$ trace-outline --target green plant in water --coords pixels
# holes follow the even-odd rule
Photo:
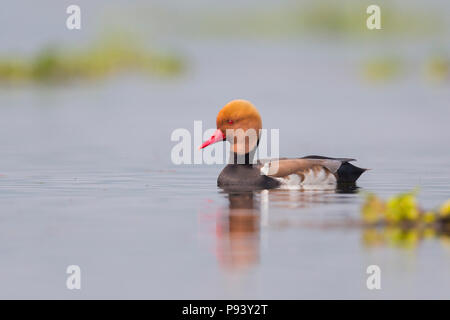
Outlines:
[[[31,68],[31,74],[33,78],[38,79],[47,79],[61,77],[66,73],[65,68],[65,64],[60,54],[54,48],[48,48],[43,51],[32,61]]]
[[[444,55],[435,55],[428,60],[426,64],[426,73],[431,81],[441,82],[450,79],[450,58]]]
[[[169,76],[177,74],[182,71],[183,65],[180,59],[173,55],[154,52],[147,50],[135,42],[120,37],[116,39],[112,37],[99,42],[84,51],[74,52],[64,52],[53,47],[45,48],[34,58],[30,60],[7,59],[0,60],[0,80],[12,82],[39,81],[68,81],[76,79],[99,78],[120,72],[138,72],[146,74]]]
[[[416,197],[417,191],[414,191],[406,193],[400,194],[396,196],[391,197],[387,202],[385,215],[388,222],[412,221],[417,221],[419,217],[420,213],[417,202]]]
[[[366,196],[365,202],[362,207],[361,211],[363,216],[364,221],[368,223],[375,224],[383,220],[384,216],[384,212],[386,211],[386,206],[384,202],[373,193],[368,193]]]
[[[417,247],[422,240],[430,238],[439,238],[444,245],[450,244],[450,200],[448,200],[436,209],[432,210],[424,210],[419,207],[417,199],[417,189],[410,192],[402,193],[391,197],[386,201],[384,201],[374,194],[370,193],[365,193],[365,200],[361,208],[361,212],[365,226],[362,237],[362,241],[365,246],[372,247],[383,246],[385,245],[407,249],[411,249]]]
[[[441,218],[446,219],[450,218],[450,199],[445,202],[445,203],[440,206],[439,211],[438,211]]]
[[[424,210],[420,208],[417,199],[418,189],[390,197],[387,201],[384,201],[376,195],[372,193],[366,193],[364,202],[361,208],[361,214],[365,223],[371,225],[379,224],[396,225],[410,225],[414,226],[421,225],[425,225],[446,224],[450,222],[450,200],[448,200],[438,208],[433,210]]]
[[[403,70],[403,64],[400,58],[392,57],[381,57],[379,58],[375,58],[371,60],[366,61],[363,66],[364,75],[369,81],[378,82],[389,80],[394,78],[401,74]]]

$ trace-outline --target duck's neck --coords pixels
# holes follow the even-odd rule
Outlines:
[[[254,160],[255,154],[260,142],[260,139],[258,138],[252,150],[247,153],[244,154],[238,153],[234,151],[235,149],[233,145],[230,145],[230,151],[229,164],[248,165],[252,165]],[[246,150],[250,149],[248,145],[248,141],[247,144],[245,148],[236,148],[236,150],[242,150],[242,149]]]
[[[245,154],[239,154],[232,151],[230,151],[230,155],[229,164],[248,165],[252,165],[253,163],[254,158],[256,151],[256,147],[255,149]]]

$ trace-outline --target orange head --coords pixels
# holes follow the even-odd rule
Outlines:
[[[216,120],[217,129],[213,136],[208,141],[204,142],[200,148],[203,148],[214,143],[226,140],[231,143],[232,151],[239,154],[244,154],[249,152],[256,148],[262,127],[262,122],[261,117],[257,109],[249,101],[243,100],[233,100],[224,106],[220,111]]]

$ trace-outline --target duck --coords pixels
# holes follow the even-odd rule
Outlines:
[[[252,190],[275,189],[323,190],[334,189],[340,186],[356,186],[356,181],[367,169],[360,168],[350,163],[357,160],[350,158],[338,158],[314,155],[310,155],[297,158],[259,159],[255,161],[254,157],[260,141],[262,125],[262,118],[256,107],[249,101],[240,99],[228,102],[219,112],[216,119],[216,132],[198,148],[202,149],[216,143],[228,141],[230,145],[230,160],[228,164],[220,173],[217,180],[217,185],[224,189],[239,189]]]

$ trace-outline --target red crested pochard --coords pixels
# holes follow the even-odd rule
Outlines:
[[[252,161],[259,143],[262,126],[261,116],[253,104],[245,100],[233,100],[224,106],[220,111],[216,119],[217,129],[211,138],[202,144],[199,148],[204,148],[211,144],[227,140],[230,144],[231,163],[226,166],[218,177],[218,186],[224,188],[268,189],[279,188],[319,190],[334,188],[339,185],[354,185],[359,176],[366,170],[355,166],[349,163],[355,159],[347,158],[335,158],[319,156],[308,156],[300,158],[286,158]]]

